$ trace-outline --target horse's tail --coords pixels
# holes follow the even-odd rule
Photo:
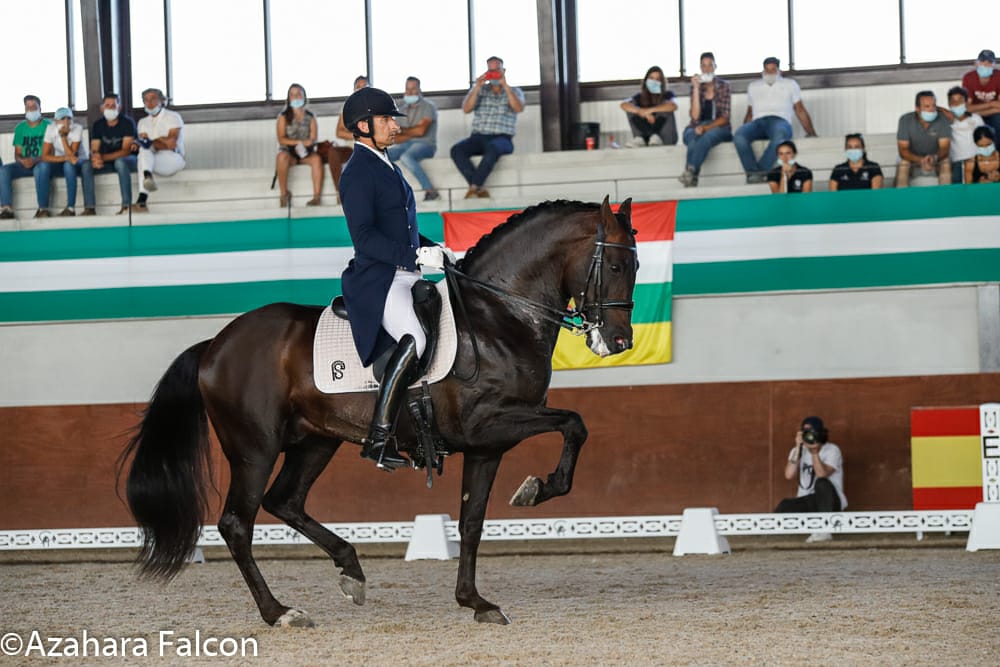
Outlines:
[[[137,561],[142,575],[169,581],[181,570],[196,546],[206,513],[210,470],[207,418],[198,380],[199,360],[211,341],[206,340],[192,346],[177,357],[160,380],[144,413],[118,463],[119,477],[130,455],[132,460],[126,484],[128,506],[142,531],[143,543]]]

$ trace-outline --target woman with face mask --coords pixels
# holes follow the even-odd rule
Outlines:
[[[879,165],[867,158],[864,141],[862,135],[858,133],[846,135],[845,142],[845,151],[846,161],[835,166],[831,173],[829,184],[829,191],[868,189],[881,189],[883,185],[883,174]]]
[[[277,135],[279,150],[276,159],[276,169],[280,192],[280,208],[287,208],[291,206],[292,196],[287,185],[289,168],[293,165],[304,164],[310,166],[312,173],[313,198],[307,202],[307,206],[315,206],[320,204],[323,179],[322,159],[316,151],[318,132],[318,125],[315,115],[305,107],[308,100],[303,86],[294,82],[288,89],[286,97],[286,104],[277,120]]]
[[[778,164],[767,175],[767,180],[772,193],[799,193],[812,191],[813,179],[812,172],[806,167],[797,163],[797,149],[793,141],[787,141],[780,143],[777,149]]]
[[[984,120],[979,114],[970,112],[968,108],[969,95],[967,90],[960,86],[955,86],[948,91],[948,109],[939,109],[950,120],[952,133],[949,153],[952,169],[952,184],[964,183],[965,168],[965,161],[976,155],[976,148],[973,137],[974,130],[984,124]]]
[[[984,125],[979,127],[974,131],[973,136],[976,148],[976,155],[965,162],[965,183],[995,183],[1000,182],[1000,154],[997,150],[996,143],[996,134],[990,126]]]
[[[626,147],[637,147],[667,145],[676,145],[678,136],[674,114],[677,106],[674,102],[675,94],[667,89],[666,77],[660,67],[654,66],[649,68],[641,84],[639,92],[622,102],[620,106],[626,113],[634,139]]]

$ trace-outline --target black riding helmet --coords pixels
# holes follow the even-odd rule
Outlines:
[[[357,136],[372,137],[371,119],[376,116],[406,116],[397,109],[392,97],[384,91],[373,87],[365,87],[356,91],[346,100],[342,110],[345,127]],[[369,131],[365,134],[357,128],[358,121],[369,120]]]

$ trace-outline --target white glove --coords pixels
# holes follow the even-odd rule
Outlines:
[[[453,265],[457,263],[457,257],[453,251],[446,246],[442,246],[443,251],[445,256],[448,260],[449,263]]]
[[[441,246],[426,246],[418,248],[416,252],[416,264],[422,266],[442,270],[444,266],[444,252]]]

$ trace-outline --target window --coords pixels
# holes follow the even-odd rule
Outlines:
[[[424,90],[462,89],[468,85],[468,29],[467,4],[465,0],[372,0],[372,20],[373,84],[391,93],[403,93],[406,77],[412,75],[418,77]]]
[[[85,65],[81,9],[80,8],[81,0],[74,1],[73,27],[74,51],[72,73],[75,92],[75,98],[72,102],[75,110],[79,112],[86,111],[88,104],[88,92],[85,71]],[[86,125],[86,119],[80,119],[81,124]]]
[[[958,5],[950,12],[939,4],[921,0],[904,0],[903,10],[906,63],[913,63],[958,60],[972,63],[982,49],[996,49],[996,24],[993,18],[994,11],[983,5],[983,15],[976,20],[974,8],[966,15]]]
[[[311,98],[346,96],[353,92],[353,81],[358,75],[367,74],[365,24],[365,5],[364,1],[294,0],[271,0],[270,5],[273,93],[274,100],[284,100],[289,86],[294,82],[303,85]]]
[[[638,0],[624,4],[611,3],[604,0],[578,0],[578,15],[579,73],[581,81],[627,80],[639,82],[650,66],[659,65],[667,77],[678,77],[680,69],[678,1]]]
[[[0,2],[0,25],[5,26],[2,71],[3,83],[0,87],[0,114],[24,114],[23,96],[27,94],[34,94],[42,100],[42,113],[48,118],[57,107],[69,105],[65,31],[65,6],[63,0],[34,0],[30,2]]]
[[[532,86],[540,83],[536,0],[507,0],[503,2],[492,0],[475,0],[473,4],[474,34],[474,46],[472,79],[486,71],[486,58],[493,56],[502,58],[509,77],[508,82],[514,86]],[[464,61],[468,65],[468,44],[462,46]],[[473,81],[465,80],[460,87],[467,88]]]
[[[141,91],[147,88],[158,88],[167,93],[166,68],[164,38],[164,25],[163,2],[151,1],[130,3],[129,10],[130,14],[132,87],[133,93],[132,108],[142,109]]]
[[[899,24],[897,0],[839,0],[835,5],[806,0],[796,0],[793,9],[795,64],[796,69],[846,68],[852,67],[895,64],[899,62]]]
[[[712,2],[684,1],[685,69],[687,76],[699,72],[699,54],[708,50],[715,54],[719,74],[752,73],[762,71],[762,60],[772,55],[780,59],[782,68],[787,68],[789,57],[787,0],[756,0],[750,3],[743,0],[716,0]]]

